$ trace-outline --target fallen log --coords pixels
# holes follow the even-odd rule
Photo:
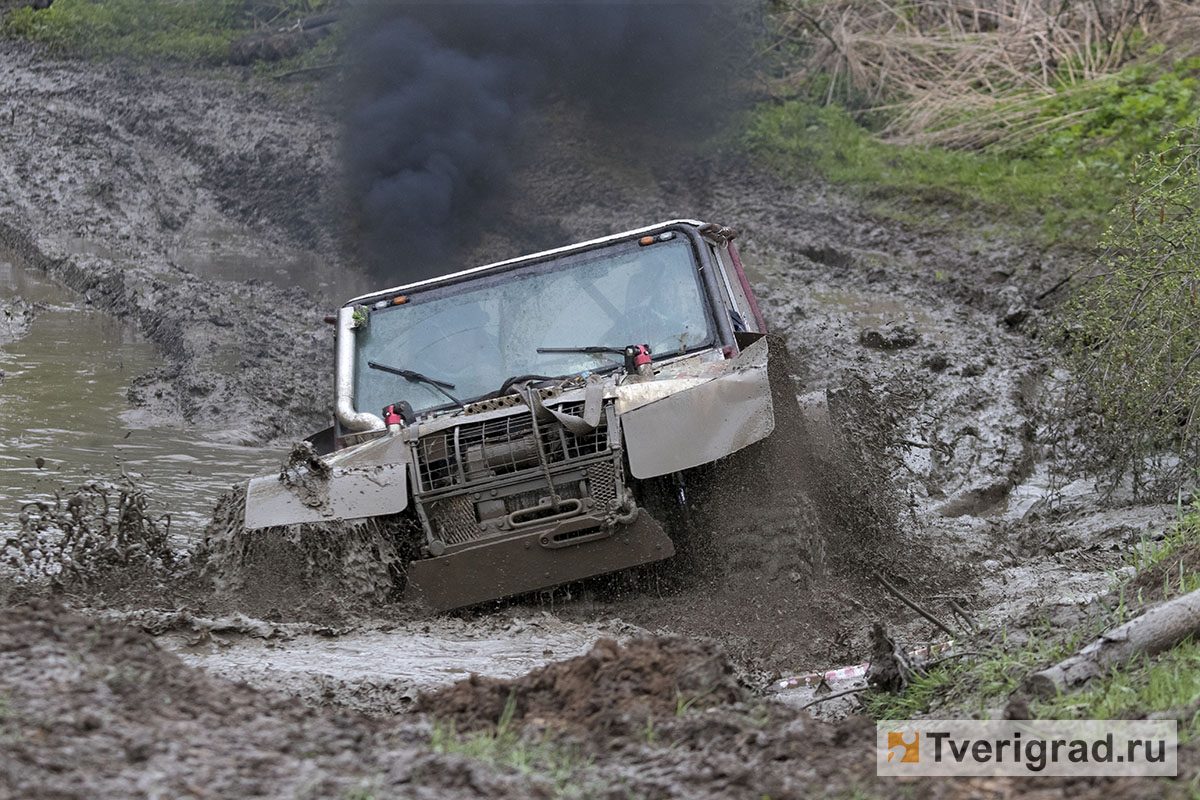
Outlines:
[[[1200,633],[1200,589],[1153,607],[1138,617],[1107,632],[1074,655],[1048,668],[1033,674],[1026,680],[1025,687],[1032,694],[1044,698],[1068,691],[1138,656],[1155,654],[1171,647],[1190,636]]]

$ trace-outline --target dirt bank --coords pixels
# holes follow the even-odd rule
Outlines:
[[[131,320],[166,355],[166,367],[135,382],[131,400],[161,418],[201,425],[227,441],[256,442],[306,433],[327,419],[325,389],[330,383],[330,337],[319,320],[345,289],[341,287],[319,300],[299,286],[321,291],[338,269],[325,197],[334,141],[333,121],[321,115],[315,103],[261,91],[232,72],[203,76],[48,60],[30,46],[0,41],[0,114],[7,123],[0,132],[0,178],[8,188],[0,200],[0,252],[46,271],[52,278],[84,295],[94,307]]]

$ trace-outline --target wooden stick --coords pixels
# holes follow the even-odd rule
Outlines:
[[[948,599],[947,604],[953,614],[964,622],[972,634],[978,633],[979,628],[973,617],[954,599]]]
[[[919,614],[931,623],[952,637],[960,636],[960,632],[953,630],[940,620],[915,602],[907,597],[878,572],[874,572],[874,577],[878,580],[904,604]]]

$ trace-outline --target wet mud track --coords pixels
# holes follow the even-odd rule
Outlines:
[[[20,747],[0,755],[7,787],[16,794],[136,794],[140,774],[177,795],[261,792],[270,796],[335,796],[363,784],[421,796],[526,796],[552,793],[547,786],[420,749],[430,736],[428,717],[392,717],[420,691],[453,682],[467,671],[509,681],[538,665],[578,655],[603,636],[626,642],[643,631],[714,639],[751,682],[746,699],[777,675],[861,662],[869,623],[880,618],[914,646],[940,636],[882,592],[871,573],[881,571],[915,598],[955,598],[985,625],[999,629],[1033,608],[1073,607],[1105,590],[1131,544],[1160,530],[1172,508],[1142,505],[1111,509],[1088,485],[1064,481],[1048,447],[1042,410],[1054,391],[1043,313],[1032,300],[1070,268],[1069,257],[1009,243],[1001,229],[965,232],[936,220],[918,230],[880,221],[825,185],[783,181],[731,153],[683,158],[657,172],[631,172],[589,145],[578,123],[562,112],[537,158],[516,173],[512,191],[466,263],[480,263],[682,215],[737,225],[743,254],[771,324],[794,350],[800,392],[835,390],[860,380],[895,393],[889,443],[898,459],[894,485],[906,504],[889,542],[862,541],[860,530],[823,531],[831,552],[816,560],[787,509],[752,512],[721,530],[751,552],[736,582],[593,582],[456,618],[409,618],[404,608],[311,621],[327,628],[262,636],[244,631],[159,630],[151,635],[56,607],[13,611],[1,626],[2,689],[11,699]],[[141,421],[184,423],[213,445],[277,446],[326,424],[332,337],[321,314],[368,285],[338,250],[336,120],[322,110],[319,93],[265,92],[238,73],[194,75],[55,61],[21,45],[0,45],[0,177],[11,190],[0,196],[0,258],[70,289],[82,304],[128,324],[156,354],[127,383],[128,401]],[[613,748],[629,755],[628,767],[608,762],[625,786],[656,796],[852,792],[870,765],[831,766],[821,760],[870,735],[860,723],[824,727],[772,705],[770,733],[755,734],[741,711],[717,707],[707,716],[662,721],[686,747],[666,753],[622,733]],[[38,313],[9,298],[0,345],[28,336]],[[93,745],[98,756],[73,777],[68,753]],[[84,655],[98,666],[38,671]],[[772,753],[800,779],[761,767]],[[162,679],[161,694],[144,688],[148,679]],[[741,763],[714,757],[724,747]]]

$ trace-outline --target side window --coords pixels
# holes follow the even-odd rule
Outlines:
[[[725,312],[730,318],[730,324],[735,332],[746,330],[745,315],[734,291],[735,291],[726,260],[721,258],[721,250],[706,242],[709,254],[713,256],[713,263],[720,266],[718,282],[721,292],[721,305],[725,307]]]
[[[749,304],[741,289],[740,284],[732,273],[732,268],[727,253],[711,244],[707,244],[715,264],[719,265],[720,270],[719,283],[722,301],[729,315],[731,326],[735,332],[742,332],[752,330],[754,326],[754,321],[749,311]]]

